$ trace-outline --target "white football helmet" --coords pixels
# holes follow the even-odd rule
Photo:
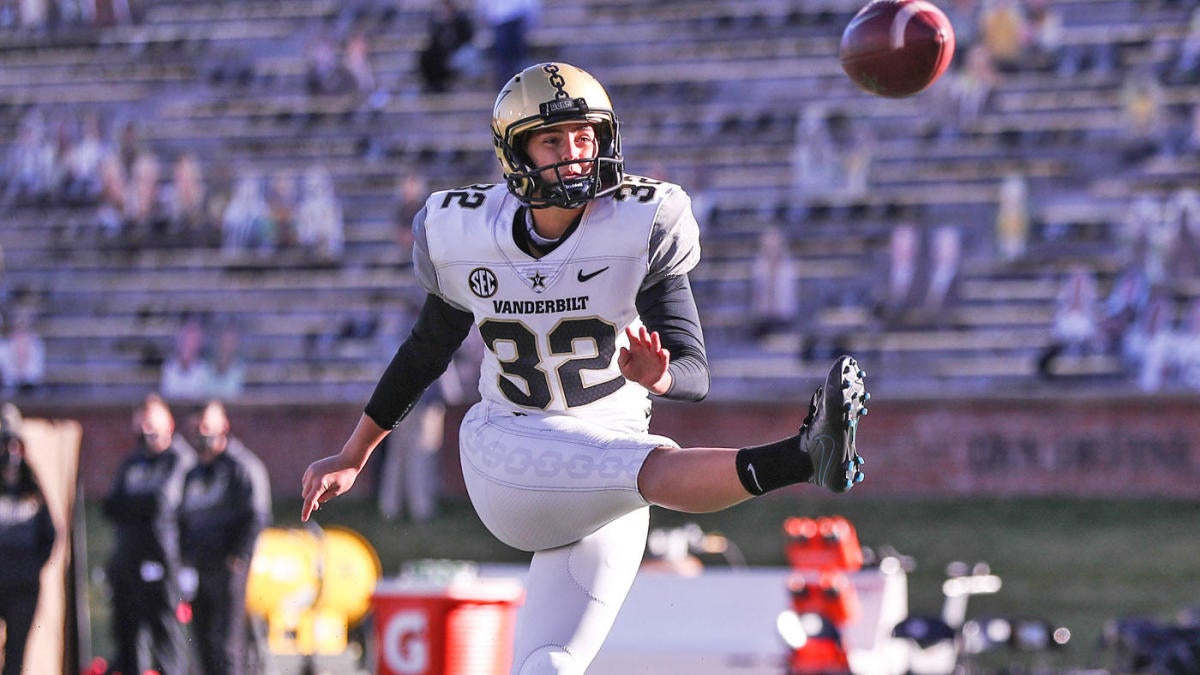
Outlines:
[[[620,140],[619,124],[606,91],[592,75],[572,65],[552,62],[531,66],[514,76],[504,85],[494,104],[492,126],[495,149],[509,191],[521,201],[533,208],[549,207],[578,208],[588,201],[614,192],[622,184],[624,168]],[[545,166],[533,166],[524,150],[524,138],[529,132],[565,123],[590,122],[595,130],[598,149],[597,157],[591,160],[573,160]],[[588,164],[592,167],[585,175],[564,181],[560,173],[556,182],[548,183],[540,174],[569,164]]]

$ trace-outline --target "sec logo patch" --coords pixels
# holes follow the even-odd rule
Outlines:
[[[498,286],[498,282],[495,275],[490,269],[480,267],[471,271],[468,276],[468,283],[469,287],[474,294],[481,298],[487,298],[492,297],[496,293]]]

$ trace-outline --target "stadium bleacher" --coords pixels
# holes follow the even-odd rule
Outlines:
[[[1062,74],[1040,68],[1002,76],[984,110],[949,138],[934,138],[949,80],[912,99],[886,101],[855,90],[836,62],[837,37],[859,2],[786,3],[777,0],[638,3],[610,1],[547,4],[532,39],[535,56],[579,63],[608,85],[624,124],[628,169],[639,174],[654,166],[685,185],[703,172],[714,208],[705,231],[705,262],[694,272],[719,398],[790,394],[795,377],[818,376],[828,355],[803,349],[803,330],[855,351],[891,389],[946,392],[1053,386],[1038,369],[1038,357],[1051,345],[1055,302],[1063,272],[1073,264],[1089,265],[1105,291],[1119,270],[1118,229],[1135,195],[1163,196],[1200,178],[1196,155],[1163,155],[1130,166],[1113,157],[1126,129],[1122,71]],[[215,249],[121,246],[98,235],[94,207],[7,203],[0,233],[7,296],[35,305],[47,350],[46,388],[67,399],[134,397],[157,382],[159,357],[170,350],[179,313],[207,313],[232,318],[242,331],[248,396],[363,400],[388,355],[383,339],[341,341],[335,350],[312,354],[313,336],[332,336],[348,313],[401,314],[421,295],[395,251],[392,214],[396,176],[418,168],[435,188],[497,179],[488,130],[492,87],[476,78],[448,94],[422,95],[415,63],[424,39],[425,9],[366,2],[347,5],[330,0],[254,0],[239,3],[147,2],[139,23],[38,33],[0,32],[0,157],[15,143],[24,114],[90,108],[112,119],[137,119],[144,139],[165,159],[188,149],[209,165],[222,161],[267,172],[321,162],[330,169],[346,216],[346,250],[339,264],[312,267],[301,258],[231,260]],[[882,329],[869,313],[874,270],[898,213],[925,229],[953,223],[963,232],[962,292],[948,327]],[[1063,17],[1062,45],[1111,47],[1131,69],[1183,39],[1193,2],[1055,2]],[[814,103],[845,114],[855,129],[872,131],[866,190],[799,197],[796,192],[792,152],[805,108]],[[758,342],[744,326],[757,233],[768,224],[782,225],[789,234],[802,291],[819,299],[817,309],[798,331]],[[306,48],[314,35],[355,30],[370,35],[375,76],[387,94],[370,104],[356,94],[320,96],[305,91]],[[1001,181],[1017,173],[1030,183],[1031,239],[1023,260],[1002,260],[992,246]],[[1052,375],[1132,388],[1119,359],[1104,353],[1058,361]],[[1164,84],[1161,105],[1172,111],[1196,104],[1195,87]],[[1184,278],[1177,293],[1195,298],[1197,282]]]

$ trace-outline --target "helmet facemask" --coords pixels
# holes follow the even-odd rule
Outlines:
[[[514,79],[501,94],[496,107],[512,92],[515,100],[528,92],[520,86],[528,83],[531,89],[541,85],[546,73],[550,84],[557,90],[530,91],[529,108],[525,115],[515,119],[510,115],[503,124],[497,115],[493,125],[494,140],[509,191],[530,208],[579,208],[591,200],[611,193],[619,188],[623,179],[623,160],[620,149],[619,125],[611,109],[590,105],[585,97],[572,97],[564,90],[563,79],[553,79],[563,72],[567,77],[565,87],[578,83],[578,88],[605,107],[610,104],[600,84],[582,71],[566,64],[544,64],[528,69]],[[567,123],[589,123],[594,130],[597,155],[593,158],[577,158],[540,166],[533,165],[525,150],[528,134]],[[586,167],[582,175],[565,178],[561,168],[572,165]],[[555,178],[547,180],[544,173],[549,173]],[[531,107],[537,101],[536,113]]]

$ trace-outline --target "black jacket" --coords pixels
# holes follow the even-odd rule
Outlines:
[[[230,438],[228,448],[208,463],[200,462],[187,473],[184,483],[182,503],[179,512],[180,546],[184,563],[199,568],[221,567],[229,558],[241,558],[248,561],[252,556],[257,535],[271,522],[271,502],[267,472],[262,462],[234,438]]]
[[[22,461],[18,466],[19,477],[17,483],[12,486],[0,482],[0,559],[4,573],[0,575],[0,587],[38,585],[41,570],[49,558],[56,536],[53,524],[41,490],[27,464]]]
[[[114,523],[116,532],[112,564],[123,567],[148,561],[161,562],[172,575],[178,569],[178,511],[182,497],[184,475],[195,463],[195,453],[183,440],[175,439],[170,447],[157,455],[138,448],[121,463],[103,507],[105,515]]]

